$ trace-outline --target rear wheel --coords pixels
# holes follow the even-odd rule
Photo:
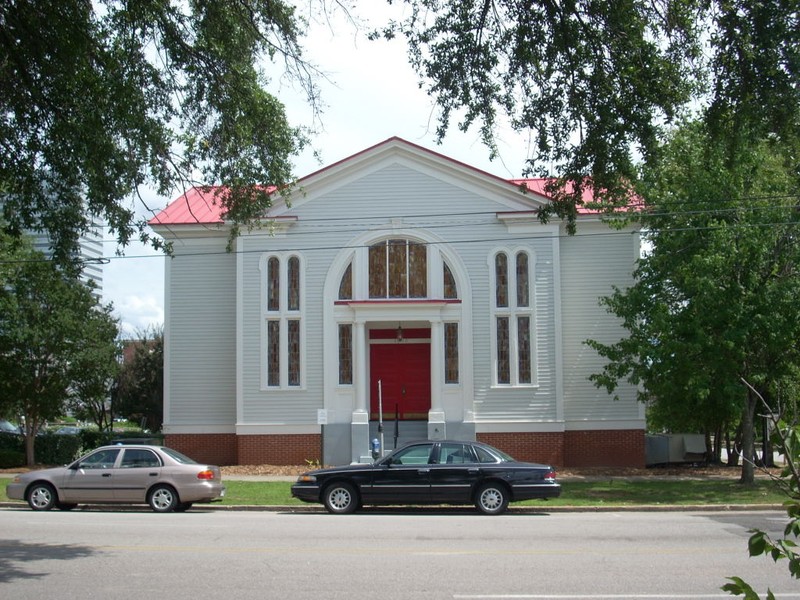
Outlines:
[[[148,503],[153,511],[160,513],[164,513],[174,511],[178,505],[179,501],[177,493],[171,486],[163,485],[158,485],[152,489],[148,497]]]
[[[489,482],[483,485],[479,488],[476,495],[475,504],[478,509],[485,514],[490,515],[497,515],[502,513],[506,510],[509,500],[509,494],[507,489],[503,484]]]
[[[41,511],[50,510],[56,505],[57,497],[55,490],[49,483],[35,483],[29,490],[27,500],[30,507],[34,510]]]
[[[326,508],[330,513],[337,514],[349,514],[354,512],[358,507],[358,501],[357,494],[354,487],[348,483],[343,482],[332,484],[326,488],[323,497],[323,501]]]

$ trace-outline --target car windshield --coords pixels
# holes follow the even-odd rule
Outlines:
[[[176,461],[182,464],[198,464],[194,460],[173,449],[165,447],[161,447],[162,452],[167,455]]]
[[[6,420],[0,420],[0,431],[11,433],[19,433],[19,429],[8,421]]]

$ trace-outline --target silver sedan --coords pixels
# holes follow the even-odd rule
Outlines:
[[[82,503],[148,504],[155,512],[185,511],[195,503],[207,503],[221,500],[225,493],[219,466],[200,464],[180,453],[167,447],[143,445],[115,445],[98,448],[67,466],[28,472],[15,477],[6,489],[7,498],[26,501],[33,510],[49,510],[54,507],[67,511]]]

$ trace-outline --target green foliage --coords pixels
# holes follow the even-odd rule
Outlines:
[[[72,362],[73,368],[81,373],[81,377],[77,378],[73,384],[70,405],[72,413],[83,420],[91,421],[101,430],[111,428],[111,416],[108,404],[112,388],[120,368],[118,358],[120,351],[117,339],[119,332],[117,323],[112,314],[112,306],[99,307],[93,316],[85,322],[83,334],[93,342],[80,347]]]
[[[96,378],[115,357],[116,322],[111,315],[111,306],[99,306],[90,288],[61,270],[21,240],[16,240],[0,233],[0,318],[0,412],[21,415],[24,419],[27,462],[32,465],[35,461],[34,448],[37,433],[46,421],[55,419],[65,412],[68,401],[76,392],[89,389]]]
[[[25,465],[25,455],[23,451],[4,448],[0,447],[0,468],[6,469],[17,468]]]
[[[83,429],[78,436],[80,439],[81,447],[85,450],[90,450],[110,443],[114,436],[111,431],[103,430]]]
[[[75,435],[60,435],[52,433],[47,433],[37,436],[36,442],[35,455],[37,464],[46,465],[63,465],[72,462],[80,453],[82,449],[80,437]]]
[[[143,240],[149,237],[133,203],[141,185],[148,185],[161,194],[172,194],[191,183],[229,186],[230,193],[217,198],[234,224],[250,221],[261,214],[271,201],[263,183],[283,186],[291,181],[290,157],[304,145],[303,133],[289,125],[282,104],[267,91],[270,82],[263,68],[282,61],[281,74],[301,83],[316,109],[314,70],[301,59],[300,24],[293,6],[280,0],[244,0],[212,2],[85,0],[11,0],[0,4],[0,185],[3,190],[8,230],[17,235],[25,228],[50,232],[57,261],[66,265],[74,255],[78,236],[90,228],[93,217],[105,221],[123,245],[137,233]]]
[[[152,431],[160,431],[163,418],[163,376],[164,371],[163,350],[163,328],[155,328],[139,333],[139,340],[127,342],[133,350],[132,356],[123,363],[113,394],[114,412],[135,423],[145,423],[145,428]]]
[[[740,146],[736,159],[699,123],[688,123],[674,133],[664,147],[659,165],[643,172],[641,225],[652,247],[635,269],[633,285],[602,300],[609,311],[620,318],[628,336],[611,345],[586,341],[609,361],[603,371],[592,376],[594,382],[612,392],[623,379],[641,387],[640,398],[648,403],[651,420],[667,430],[717,432],[742,417],[745,457],[753,458],[753,423],[756,400],[741,380],[752,381],[761,393],[776,398],[796,384],[800,330],[800,241],[796,234],[800,219],[796,206],[797,175],[794,162],[795,146],[773,140],[751,140],[749,147]]]
[[[507,119],[515,130],[529,132],[532,142],[531,170],[545,176],[560,175],[572,185],[559,189],[559,200],[548,208],[573,223],[584,186],[591,186],[608,207],[629,203],[629,184],[637,179],[635,164],[639,156],[648,163],[658,157],[661,128],[683,113],[703,107],[716,139],[728,142],[729,148],[736,149],[740,141],[774,134],[783,139],[796,139],[800,130],[800,25],[795,0],[750,3],[719,0],[578,0],[566,3],[505,0],[403,0],[410,8],[403,20],[373,35],[405,36],[410,48],[410,60],[440,109],[438,135],[442,138],[456,117],[462,131],[478,123],[483,141],[496,150],[497,127]]]
[[[774,484],[788,498],[783,504],[789,518],[781,539],[774,539],[763,531],[756,529],[750,530],[751,536],[748,541],[748,550],[751,557],[766,555],[775,562],[785,561],[790,575],[795,579],[800,579],[800,554],[798,550],[798,540],[800,540],[800,425],[787,423],[776,419],[773,437],[773,442],[786,459],[786,466]],[[721,587],[733,595],[743,596],[748,600],[759,600],[760,597],[752,587],[739,577],[729,577],[730,582]],[[769,600],[775,597],[768,588],[765,598]],[[765,399],[761,397],[762,406],[768,408]]]

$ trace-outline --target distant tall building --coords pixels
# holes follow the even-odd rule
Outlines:
[[[103,281],[103,228],[101,222],[93,221],[91,230],[79,237],[79,257],[83,263],[81,279],[87,283],[91,280],[96,286],[92,293],[99,299],[102,297]],[[52,257],[52,251],[50,247],[50,237],[45,233],[37,233],[29,232],[33,241],[33,248],[48,257]]]

